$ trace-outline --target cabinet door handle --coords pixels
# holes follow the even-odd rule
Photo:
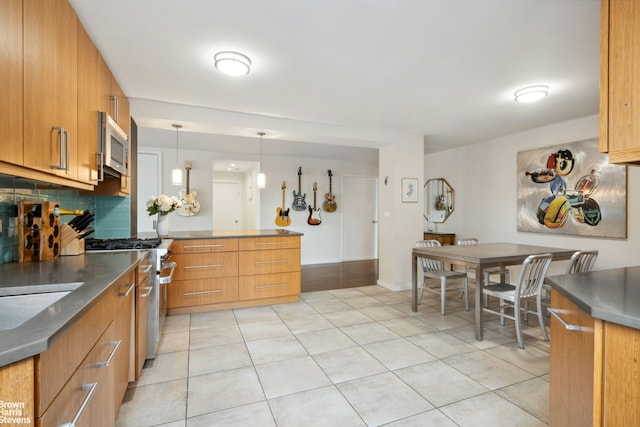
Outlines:
[[[281,287],[285,287],[289,286],[288,283],[283,283],[281,284],[265,285],[255,286],[255,289],[263,289]]]
[[[224,291],[219,289],[217,290],[201,291],[193,292],[189,292],[182,294],[185,296],[189,296],[207,294],[221,293]]]
[[[265,264],[271,264],[284,263],[288,263],[288,260],[273,260],[271,261],[257,261],[254,263],[258,265]]]
[[[66,156],[65,169],[66,173],[68,173],[70,169],[70,131],[65,131],[65,152]]]
[[[114,118],[114,119],[117,123],[119,120],[118,121],[119,116],[119,107],[118,96],[114,94],[113,99]]]
[[[207,248],[215,248],[222,247],[225,245],[221,244],[211,244],[207,245],[186,245],[185,244],[184,249],[188,249]]]
[[[286,241],[281,241],[283,242],[256,242],[255,244],[256,246],[263,245],[287,245],[290,243]]]
[[[148,298],[151,293],[153,289],[153,287],[147,287],[143,288],[147,291],[145,294],[141,294],[140,297],[143,298]]]
[[[65,156],[64,157],[65,135],[65,131],[63,127],[52,127],[52,131],[58,131],[59,158],[59,163],[50,167],[60,170],[65,170],[64,162]]]
[[[590,328],[585,328],[581,326],[577,325],[568,324],[565,320],[560,317],[560,313],[562,310],[549,307],[548,312],[554,317],[563,325],[565,329],[575,331],[586,331]]]
[[[112,341],[108,344],[115,346],[105,362],[100,362],[96,364],[96,367],[101,368],[110,366],[111,363],[114,357],[118,350],[122,340],[118,340],[116,341]]]
[[[80,407],[71,422],[62,424],[58,427],[76,427],[76,425],[86,409],[94,395],[95,392],[98,386],[98,382],[91,383],[82,385],[82,390],[89,390],[89,392],[83,401]]]
[[[196,269],[215,268],[223,268],[224,266],[224,264],[216,264],[212,265],[203,265],[191,266],[187,266],[183,267],[185,270],[190,269]]]
[[[135,286],[135,282],[132,282],[126,292],[119,292],[119,296],[123,297],[127,297],[131,292],[133,290]]]

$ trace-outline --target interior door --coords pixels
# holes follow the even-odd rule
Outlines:
[[[239,230],[243,228],[242,218],[241,183],[238,181],[213,181],[213,187],[212,225],[213,230]]]
[[[137,232],[151,232],[155,231],[154,222],[157,218],[157,215],[149,216],[147,211],[146,202],[152,196],[162,194],[162,178],[161,174],[162,156],[161,152],[138,152],[137,161],[138,178],[137,181],[137,213]],[[149,177],[155,177],[155,179],[149,179]],[[144,174],[139,172],[144,170]]]
[[[378,177],[342,176],[342,196],[341,200],[343,216],[342,241],[342,261],[348,261],[378,259]]]

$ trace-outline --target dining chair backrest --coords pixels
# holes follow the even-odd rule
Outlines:
[[[479,243],[478,239],[474,238],[468,238],[464,239],[458,239],[457,241],[457,245],[474,245]]]
[[[423,271],[427,272],[428,271],[440,271],[444,270],[444,263],[440,261],[435,260],[428,258],[419,258],[421,259]],[[437,247],[441,246],[440,242],[436,240],[420,240],[416,242],[416,247]]]
[[[523,262],[522,267],[516,286],[516,294],[523,298],[533,297],[541,291],[542,285],[548,269],[552,260],[552,254],[540,254],[538,255],[529,255]]]
[[[566,274],[570,274],[577,273],[587,272],[591,271],[595,263],[598,254],[598,250],[590,250],[586,251],[576,251],[571,257],[566,270]]]

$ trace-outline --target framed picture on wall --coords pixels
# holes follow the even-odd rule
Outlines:
[[[412,178],[401,178],[402,192],[402,203],[418,203],[418,196],[420,189],[418,183],[418,179]]]
[[[599,141],[594,139],[517,152],[517,231],[572,235],[590,237],[627,238],[627,166],[609,163],[607,154],[599,152]]]

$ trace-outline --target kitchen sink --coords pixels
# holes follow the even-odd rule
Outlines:
[[[15,328],[34,317],[71,292],[71,290],[64,291],[26,294],[22,295],[0,296],[0,331],[10,330]]]

